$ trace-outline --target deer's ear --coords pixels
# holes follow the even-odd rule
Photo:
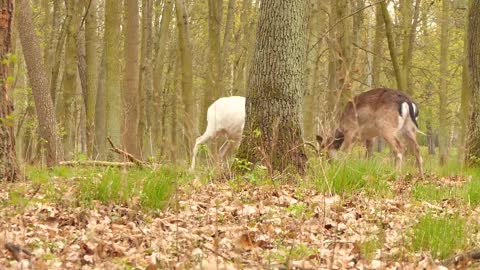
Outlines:
[[[323,137],[319,135],[316,135],[316,139],[319,144],[321,144],[323,140]]]

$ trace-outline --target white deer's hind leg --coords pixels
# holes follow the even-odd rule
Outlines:
[[[227,139],[223,145],[221,147],[219,151],[220,155],[220,159],[223,161],[224,160],[226,155],[230,149],[232,145],[232,144],[231,140]]]

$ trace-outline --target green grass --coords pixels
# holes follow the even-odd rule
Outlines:
[[[162,208],[170,201],[175,191],[175,185],[180,185],[184,184],[192,178],[184,169],[172,166],[162,166],[154,170],[133,168],[126,170],[117,168],[67,167],[59,166],[49,169],[31,167],[27,168],[27,177],[33,184],[41,186],[42,192],[46,194],[45,199],[52,201],[56,201],[64,196],[64,192],[74,185],[77,199],[81,202],[88,204],[95,200],[105,203],[130,204],[138,202],[145,208]],[[12,193],[12,204],[23,204],[19,197]]]
[[[421,218],[417,224],[413,227],[412,248],[416,251],[429,251],[434,258],[446,259],[457,251],[465,248],[467,242],[466,235],[466,227],[464,219],[457,215],[441,217],[437,217],[432,214],[427,214]]]
[[[382,241],[376,237],[374,238],[360,243],[360,253],[362,257],[369,261],[373,259],[376,251],[382,248]]]
[[[396,178],[396,172],[394,168],[378,158],[366,159],[347,158],[345,160],[329,162],[318,160],[311,160],[309,163],[308,175],[313,181],[317,190],[321,192],[329,192],[337,194],[350,194],[356,192],[365,191],[372,195],[387,195],[390,191],[388,180]]]
[[[413,187],[412,192],[412,197],[419,201],[436,202],[440,202],[444,200],[457,200],[462,202],[473,207],[479,206],[480,202],[480,179],[476,178],[472,178],[471,180],[466,183],[462,186],[458,187],[446,186],[439,186],[438,184],[428,183],[418,183]]]
[[[443,186],[441,187],[435,184],[429,183],[423,184],[425,183],[418,183],[413,187],[412,192],[413,197],[417,200],[422,201],[435,202],[439,202],[443,200],[455,198],[459,198],[461,194],[461,190],[459,188],[448,186]]]

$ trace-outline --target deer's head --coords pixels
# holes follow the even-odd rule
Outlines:
[[[344,134],[340,129],[336,129],[333,135],[329,135],[324,138],[320,135],[316,135],[316,139],[319,146],[319,151],[321,154],[325,154],[328,158],[330,158],[334,157],[336,151],[338,151],[342,145],[342,144],[344,140]]]

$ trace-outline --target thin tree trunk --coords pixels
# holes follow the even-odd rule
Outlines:
[[[385,2],[381,2],[380,4],[384,21],[387,40],[390,55],[393,65],[397,86],[401,90],[405,90],[406,86],[402,78],[402,73],[400,68],[400,64],[397,56],[398,52],[395,46],[394,38],[393,33],[393,27],[391,18],[388,12],[387,6]]]
[[[448,81],[448,57],[449,39],[448,35],[449,9],[449,0],[442,0],[442,11],[440,23],[441,32],[440,33],[440,78],[439,101],[439,123],[441,123],[443,127],[447,127],[448,115],[447,99]],[[447,154],[448,128],[439,128],[439,144],[440,164],[444,166],[447,162]]]
[[[9,98],[7,81],[8,73],[8,56],[11,52],[11,37],[13,13],[13,0],[2,0],[0,3],[0,8],[2,8],[2,22],[0,25],[0,58],[2,59],[2,63],[0,66],[0,77],[1,81],[0,94],[0,119],[4,120],[0,126],[0,180],[7,181],[13,181],[18,180],[21,176],[20,171],[17,164],[15,146],[14,126],[13,123],[8,124],[6,120],[13,116],[13,108],[12,99]]]
[[[229,58],[232,45],[233,30],[234,32],[233,25],[235,4],[235,0],[229,0],[228,3],[227,14],[225,26],[224,37],[223,41],[221,54],[222,58],[221,59],[222,63],[220,80],[220,84],[222,88],[221,90],[222,92],[231,94],[233,90],[232,88],[232,84],[228,84],[229,86],[227,86],[226,80],[231,81],[231,76],[232,72],[230,72],[231,68]]]
[[[121,122],[120,120],[122,113],[120,78],[121,71],[120,62],[120,53],[119,42],[121,39],[120,25],[121,27],[121,7],[122,1],[116,0],[106,0],[105,5],[105,30],[104,47],[106,55],[106,127],[106,135],[110,137],[115,144],[119,144],[121,140]],[[113,157],[110,153],[109,157]]]
[[[162,113],[162,109],[167,102],[166,101],[162,94],[163,85],[165,80],[164,71],[164,66],[166,55],[168,51],[169,32],[169,28],[173,13],[173,0],[166,0],[163,9],[158,34],[159,38],[157,47],[155,49],[156,53],[154,62],[153,91],[152,96],[148,98],[153,101],[153,109],[148,111],[154,111],[154,117],[151,123],[152,129],[152,136],[153,140],[152,144],[152,148],[155,149],[161,148],[160,143],[162,140],[160,134],[162,130],[160,126],[165,123],[160,123],[164,116]]]
[[[151,128],[153,108],[151,99],[153,90],[153,68],[152,64],[153,54],[153,49],[152,42],[153,44],[152,26],[153,0],[143,0],[142,17],[142,36],[141,59],[141,65],[139,80],[140,80],[139,85],[139,124],[138,128],[139,148],[141,155],[145,154],[147,149],[152,149],[148,146],[152,145],[151,139]],[[147,138],[148,145],[144,146],[144,138]],[[148,151],[148,157],[153,155],[152,151]]]
[[[123,90],[123,107],[124,115],[122,132],[123,136],[123,144],[127,152],[131,153],[135,156],[139,156],[138,137],[138,119],[139,113],[138,109],[139,81],[139,34],[138,36],[139,27],[138,0],[125,0],[124,6],[125,18],[125,43],[124,47],[125,59],[125,68]]]
[[[317,49],[313,49],[310,51],[313,45],[314,46],[317,39],[319,26],[319,12],[318,5],[313,4],[310,13],[307,27],[308,37],[308,42],[307,54],[309,50],[310,53],[307,58],[308,60],[305,73],[307,84],[306,90],[303,99],[303,126],[304,136],[306,140],[311,140],[314,136],[314,115],[315,93],[317,89],[315,86],[315,83],[317,79],[315,75],[317,72],[317,59],[319,52],[318,48],[320,48],[319,43]]]
[[[275,0],[265,0],[261,2],[256,44],[253,61],[250,71],[246,103],[246,120],[243,140],[237,155],[238,159],[266,165],[270,172],[290,170],[300,173],[305,173],[306,157],[304,151],[301,127],[300,112],[303,90],[305,86],[304,79],[307,43],[306,35],[308,0],[289,0],[279,2]]]
[[[65,62],[63,88],[63,110],[58,118],[63,128],[63,150],[65,159],[68,160],[73,157],[75,144],[74,137],[75,132],[74,117],[72,117],[74,111],[73,109],[75,100],[77,73],[77,61],[78,57],[77,52],[78,24],[78,17],[77,13],[79,9],[77,1],[67,1],[67,15],[72,17],[70,23],[67,27],[67,35],[65,53]]]
[[[72,18],[72,14],[68,13],[65,18],[61,29],[59,35],[55,48],[54,61],[52,64],[51,74],[50,81],[50,93],[54,106],[56,103],[56,98],[59,74],[62,57],[62,53],[64,45],[66,40],[68,28],[71,22]]]
[[[39,127],[40,139],[46,150],[46,159],[48,167],[56,164],[57,160],[57,146],[56,119],[53,104],[48,87],[48,78],[46,70],[44,69],[39,40],[35,33],[32,15],[28,0],[17,0],[16,4],[18,8],[18,23],[17,25],[25,61],[27,67],[28,75],[34,98]]]
[[[85,21],[85,38],[86,60],[87,72],[86,70],[87,91],[85,108],[86,116],[86,127],[87,153],[88,157],[93,158],[94,148],[95,126],[95,110],[97,90],[97,76],[98,68],[97,59],[98,55],[97,50],[97,18],[95,13],[97,4],[97,0],[85,1],[85,6],[88,12]]]
[[[106,131],[106,106],[107,106],[105,85],[106,83],[106,54],[104,50],[101,57],[101,62],[98,69],[99,74],[97,78],[96,86],[97,92],[96,91],[95,114],[95,120],[94,157],[96,159],[104,160],[107,156]]]
[[[192,54],[189,31],[188,18],[185,9],[184,0],[176,0],[176,7],[175,5],[177,23],[178,39],[178,47],[180,55],[180,61],[182,66],[181,71],[181,78],[182,98],[184,109],[183,123],[184,137],[185,137],[183,142],[187,145],[193,145],[193,136],[192,132],[196,131],[195,124],[195,113],[193,89],[193,71]]]

